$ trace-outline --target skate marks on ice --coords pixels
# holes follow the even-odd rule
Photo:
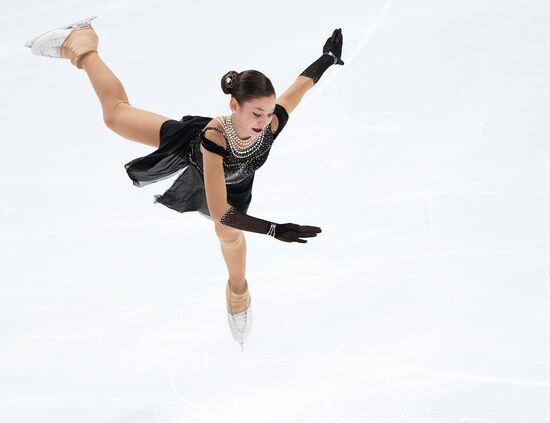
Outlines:
[[[344,88],[340,93],[341,114],[346,121],[355,126],[390,133],[418,125],[415,116],[427,126],[443,120],[456,119],[459,114],[467,118],[459,123],[464,126],[477,123],[481,103],[497,109],[496,117],[504,128],[492,127],[492,132],[499,132],[508,139],[499,139],[500,149],[512,151],[519,148],[523,154],[540,160],[535,152],[543,148],[544,160],[549,157],[543,140],[548,132],[547,114],[549,109],[546,84],[542,69],[547,70],[545,41],[548,37],[548,29],[541,33],[534,30],[536,15],[535,4],[513,7],[509,4],[495,2],[479,8],[461,1],[439,4],[417,11],[402,12],[404,5],[396,5],[392,12],[396,17],[384,18],[384,30],[377,33],[376,42],[356,60],[353,67],[347,69],[349,74]],[[515,142],[507,137],[525,129],[528,142]],[[456,129],[450,128],[439,137],[444,140]],[[485,131],[476,125],[477,137]],[[521,31],[522,25],[529,25],[529,30]]]
[[[345,106],[348,105],[348,99],[350,96],[357,95],[357,85],[363,83],[364,77],[359,73],[365,68],[359,63],[354,63],[354,68],[349,70],[358,70],[358,77],[348,77],[348,82],[339,95],[339,111],[344,120],[355,126],[385,133],[390,133],[399,132],[406,128],[406,122],[419,115],[430,115],[438,110],[431,107],[421,109],[417,107],[408,111],[404,110],[397,111],[393,110],[384,112],[385,111],[367,112],[369,111],[347,112]],[[396,17],[387,17],[393,5],[393,0],[389,0],[383,6],[381,11],[377,16],[373,23],[365,31],[361,40],[348,58],[345,66],[353,61],[360,61],[361,57],[357,60],[357,55],[368,56],[368,51],[363,50],[378,31],[385,25],[394,24],[397,31],[401,25],[406,23],[412,19],[417,19],[432,14],[436,11],[447,8],[452,5],[459,5],[463,2],[458,1],[454,1],[442,3],[437,3],[414,11],[404,16]],[[402,122],[397,124],[377,123],[375,118],[388,118],[393,116],[409,118]],[[361,117],[368,117],[368,123],[359,119]],[[338,75],[330,76],[331,81]],[[374,85],[377,83],[371,81]]]
[[[257,320],[257,324],[247,343],[243,354],[231,338],[230,330],[223,325],[223,330],[201,338],[187,347],[175,361],[171,372],[170,381],[173,393],[186,405],[214,417],[232,421],[267,421],[268,416],[276,416],[284,404],[286,410],[299,407],[303,404],[314,399],[332,386],[336,380],[348,378],[354,373],[354,368],[348,368],[344,359],[339,364],[327,359],[326,355],[322,352],[312,354],[305,349],[301,354],[287,345],[297,341],[291,325],[292,316],[296,309],[296,289],[293,289],[291,306],[285,312],[286,318],[277,324],[277,333],[266,333],[261,319]],[[272,315],[268,307],[262,307],[266,316]],[[304,349],[298,342],[295,350]],[[285,341],[288,349],[280,348]],[[273,300],[268,289],[267,298]],[[256,343],[260,343],[260,349],[255,348]],[[257,307],[263,301],[256,301]],[[252,295],[258,299],[259,295]],[[217,401],[211,401],[215,397]]]
[[[236,419],[243,416],[243,410],[247,410],[246,417],[255,416],[256,421],[263,421],[266,416],[275,416],[283,403],[286,408],[298,407],[304,403],[310,401],[328,389],[334,380],[348,377],[354,370],[341,366],[335,366],[331,362],[307,355],[258,354],[248,345],[243,353],[232,344],[221,346],[229,343],[228,334],[224,332],[203,338],[192,345],[176,360],[171,375],[172,390],[184,404],[219,417],[232,417]],[[320,366],[311,366],[311,359]],[[211,398],[217,398],[215,403]]]
[[[416,398],[409,403],[411,415],[443,422],[486,421],[510,421],[539,422],[541,417],[550,415],[550,406],[546,400],[550,389],[550,382],[535,378],[531,379],[511,378],[461,372],[455,372],[433,369],[412,367],[407,370],[425,383],[440,387],[440,392],[448,391],[437,399],[427,395],[422,398]]]
[[[343,66],[337,65],[333,66],[337,68],[343,68],[351,66],[354,66],[353,62],[358,55],[362,52],[364,48],[385,20],[395,0],[387,0],[384,4],[380,13],[376,17],[373,23],[367,27],[358,43],[350,53],[348,45],[344,42],[342,56],[345,64]],[[336,78],[341,78],[340,72],[332,72],[323,76],[323,83],[314,90],[302,101],[304,109],[305,108],[326,90]],[[345,39],[345,29],[343,29],[343,34]]]
[[[227,333],[205,337],[187,349],[174,364],[171,381],[173,392],[186,404],[213,415],[241,416],[243,407],[249,410],[248,416],[261,409],[256,421],[268,421],[283,414],[308,407],[313,404],[325,407],[336,396],[336,400],[361,386],[361,390],[371,385],[373,378],[384,380],[396,364],[402,365],[401,360],[411,353],[427,347],[437,337],[437,333],[444,324],[447,311],[442,296],[446,295],[445,290],[432,289],[440,282],[431,280],[428,285],[434,296],[435,307],[419,321],[420,330],[415,329],[401,341],[395,343],[376,327],[387,320],[400,333],[405,334],[414,313],[410,306],[406,312],[399,311],[399,305],[407,301],[407,294],[401,295],[398,301],[392,301],[392,311],[383,308],[374,293],[366,307],[376,302],[380,305],[368,315],[379,315],[380,310],[385,310],[382,316],[369,325],[375,336],[355,335],[369,319],[354,328],[354,316],[343,316],[341,331],[336,325],[323,339],[317,333],[310,334],[311,324],[318,320],[317,326],[323,326],[325,322],[320,318],[322,310],[314,310],[321,297],[314,297],[306,304],[302,303],[303,314],[296,316],[304,328],[301,332],[308,333],[306,338],[290,331],[287,337],[283,331],[280,335],[286,339],[287,347],[259,354],[250,346],[244,356],[229,344]],[[218,388],[223,400],[212,405],[211,397]],[[365,342],[365,336],[376,346],[364,346],[357,351],[357,342]],[[362,285],[358,282],[346,290],[345,297]],[[359,312],[356,305],[365,301],[356,296],[356,303],[346,305]],[[378,284],[376,292],[382,294],[388,289],[383,284]],[[378,345],[379,341],[394,344],[388,348]],[[264,343],[266,338],[257,332],[258,342]],[[333,337],[334,330],[346,333],[342,336]],[[323,343],[321,350],[310,345]],[[362,354],[370,349],[377,349],[374,353]],[[398,289],[398,284],[394,283],[391,289]],[[328,313],[334,317],[339,311]],[[326,286],[326,282],[318,281],[321,285]],[[228,344],[228,348],[219,344]],[[228,385],[233,388],[228,392]]]
[[[513,253],[527,253],[525,260],[531,268],[525,267],[526,275],[536,267],[545,277],[544,297],[548,298],[548,269],[543,263],[549,242],[547,227],[543,223],[527,229],[540,228],[540,236],[535,239],[524,234],[519,243],[508,235],[510,227],[501,226],[504,242],[484,242],[491,234],[483,229],[477,233],[460,231],[460,226],[453,228],[440,212],[448,204],[468,204],[468,194],[480,194],[479,189],[488,187],[487,195],[491,195],[491,187],[497,185],[489,200],[509,200],[512,205],[522,185],[508,185],[506,169],[515,169],[514,159],[524,165],[526,161],[532,163],[533,169],[524,166],[532,178],[537,179],[537,173],[544,175],[543,165],[548,162],[549,149],[543,140],[548,138],[548,125],[542,117],[544,111],[549,109],[547,100],[534,93],[529,94],[530,99],[522,100],[523,91],[517,90],[507,96],[488,90],[478,92],[459,86],[459,99],[456,110],[459,117],[458,134],[451,134],[454,141],[448,145],[448,154],[440,155],[441,147],[436,146],[439,157],[430,163],[431,168],[427,188],[427,215],[435,259],[432,271],[446,291],[446,308],[429,344],[437,343],[437,336],[447,329],[449,317],[452,313],[454,319],[463,312],[461,298],[455,298],[458,285],[451,285],[447,263],[463,260],[465,267],[491,260],[509,263],[517,258]],[[402,380],[394,384],[380,384],[378,400],[388,405],[378,417],[374,398],[361,397],[355,409],[383,421],[492,421],[514,417],[520,419],[529,415],[524,421],[535,421],[549,414],[544,397],[548,388],[547,372],[531,379],[529,373],[537,369],[537,364],[528,351],[524,352],[527,368],[509,376],[501,370],[515,358],[505,348],[502,354],[502,368],[480,375],[465,366],[464,371],[450,370],[443,365],[441,371],[435,365],[431,368],[407,366],[397,360],[387,370],[388,374],[396,373]],[[431,109],[391,112],[363,112],[359,106],[359,112],[353,116],[368,116],[367,122],[355,120],[350,115],[348,121],[358,126],[391,135],[406,127],[418,125],[421,120],[429,124],[430,115],[438,116],[437,110]],[[353,392],[350,378],[330,403],[331,412],[339,421],[352,422],[360,421],[349,412],[344,398]],[[365,382],[363,391],[368,394],[375,393],[377,388],[371,386],[366,374],[354,379],[356,392],[361,392],[360,380]],[[447,391],[455,393],[454,402],[449,394],[446,405],[430,404],[429,396],[444,396]],[[473,166],[465,165],[470,158],[454,155],[469,150],[480,154]],[[506,402],[506,408],[492,399],[485,404],[474,398],[476,393],[487,400],[492,394]],[[542,196],[546,192],[543,184],[537,180],[538,187],[527,191],[526,195]],[[479,356],[467,343],[463,352],[472,354],[472,364]],[[511,216],[510,222],[518,225],[518,219],[503,206],[500,213]],[[494,155],[479,148],[486,144],[499,153]],[[534,210],[522,216],[528,221],[537,215]],[[426,362],[435,354],[427,347]],[[422,387],[433,385],[423,398]],[[387,124],[380,118],[398,117]],[[453,114],[453,104],[447,104],[447,113]],[[342,94],[342,106],[346,105],[347,92]],[[469,401],[477,402],[475,407],[467,408]],[[487,308],[495,306],[488,296]],[[455,208],[455,218],[464,210]],[[522,414],[522,407],[530,409],[529,413]],[[487,329],[492,322],[481,322]],[[487,352],[496,346],[488,343]],[[469,328],[465,323],[463,329],[467,335]],[[400,412],[395,411],[395,406],[403,406]],[[495,298],[502,293],[496,287]],[[533,243],[544,247],[535,250]],[[366,407],[370,400],[374,408]],[[522,398],[533,398],[523,403]],[[542,210],[549,208],[547,201]],[[507,301],[515,302],[512,295]],[[467,391],[474,392],[471,399]],[[492,166],[484,166],[483,160]],[[469,224],[463,218],[460,223]],[[541,320],[545,312],[541,309]],[[400,358],[407,359],[404,353]]]

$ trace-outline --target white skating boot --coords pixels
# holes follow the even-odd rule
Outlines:
[[[87,53],[93,52],[97,52],[98,42],[98,38],[90,23],[97,15],[83,20],[78,21],[64,27],[49,31],[30,40],[25,43],[25,47],[29,47],[33,54],[55,58],[62,58],[69,59],[77,68],[82,69],[80,62]]]
[[[239,294],[236,293],[232,290],[228,281],[226,288],[227,313],[228,321],[233,338],[240,344],[242,352],[244,349],[244,343],[249,336],[252,324],[252,315],[251,298],[248,289],[248,285],[245,278],[245,291]]]

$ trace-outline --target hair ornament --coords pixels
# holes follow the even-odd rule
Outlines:
[[[237,77],[235,73],[230,73],[225,79],[225,86],[230,89],[231,88],[234,86],[236,80],[236,76]]]

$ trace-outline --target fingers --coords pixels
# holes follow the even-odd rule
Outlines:
[[[338,28],[334,30],[331,36],[328,40],[329,40],[333,43],[337,43],[336,44],[343,42],[343,38],[341,28]]]
[[[316,237],[318,233],[322,232],[321,228],[313,226],[300,226],[299,230],[297,232],[297,236],[301,238],[307,238]]]
[[[318,233],[322,232],[321,228],[313,226],[301,226],[298,232],[297,233],[297,237],[300,238],[311,238],[316,237]],[[298,242],[308,242],[305,240],[301,240]]]
[[[280,240],[291,243],[291,242],[306,243],[307,241],[299,238],[299,235],[294,233],[292,236],[282,236],[280,239]]]
[[[343,41],[343,37],[342,33],[341,28],[339,28],[338,33],[336,37],[336,44],[340,50],[340,55],[341,53],[341,52]],[[340,59],[342,58],[338,58],[337,64],[342,65],[344,65],[344,62]]]
[[[307,240],[300,238],[305,238],[314,237],[317,235],[315,234],[311,235],[307,235],[299,233],[292,233],[294,234],[288,236],[284,236],[280,238],[282,241],[289,242],[307,243]]]
[[[322,231],[320,227],[312,226],[304,226],[288,223],[280,226],[287,226],[289,230],[282,232],[278,238],[279,239],[286,242],[290,242],[307,243],[307,240],[301,238],[309,238],[316,237],[318,233],[321,233]]]
[[[318,233],[322,232],[322,231],[320,227],[313,226],[309,226],[305,225],[307,226],[302,226],[300,227],[300,231],[307,232],[311,232]]]
[[[319,233],[321,232],[317,231],[307,231],[302,229],[297,232],[299,236],[309,236],[307,237],[315,236]]]

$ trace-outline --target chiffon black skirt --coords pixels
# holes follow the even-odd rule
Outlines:
[[[206,197],[203,175],[197,166],[191,162],[189,154],[193,144],[199,141],[199,132],[213,119],[209,117],[185,115],[181,120],[167,120],[160,127],[160,144],[158,149],[143,157],[137,158],[125,164],[126,171],[135,186],[142,187],[170,177],[179,172],[183,171],[177,178],[170,188],[161,195],[155,195],[154,203],[159,203],[181,213],[192,211],[197,211],[201,214],[210,217]],[[252,189],[254,174],[241,182],[234,184],[227,184],[227,203],[246,214],[252,197]]]

